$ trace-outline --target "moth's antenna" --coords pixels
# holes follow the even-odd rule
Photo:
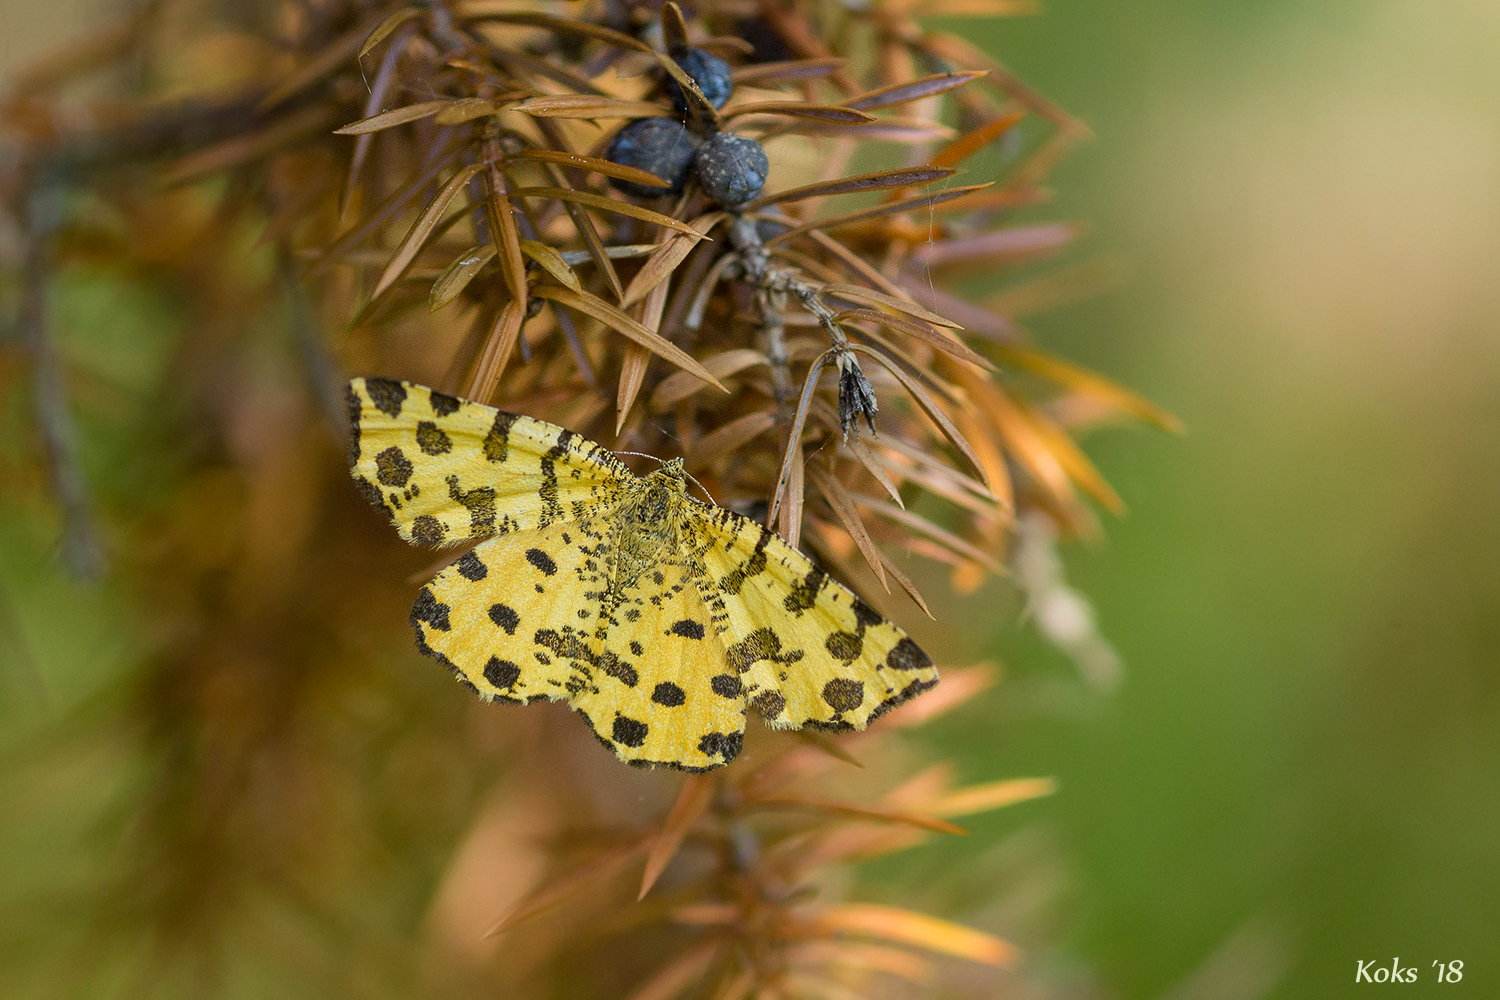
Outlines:
[[[710,505],[717,507],[718,506],[709,492],[699,481],[684,469],[683,474],[697,486],[708,500]]]
[[[650,458],[664,465],[665,461],[654,455],[631,451],[618,451],[614,454],[621,455],[626,455]]]
[[[701,490],[711,505],[716,507],[718,506],[709,492],[699,481],[684,469],[682,474]],[[635,452],[631,451],[620,451],[614,453],[620,455],[627,455],[650,458],[657,461],[663,465],[667,462],[661,459],[657,456],[646,453]]]

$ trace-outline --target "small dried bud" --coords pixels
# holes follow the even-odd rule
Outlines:
[[[722,206],[732,208],[754,199],[763,188],[769,173],[769,162],[763,147],[756,141],[726,133],[718,133],[708,140],[698,149],[695,164],[700,184],[707,195]]]
[[[667,118],[648,118],[632,122],[620,130],[610,144],[606,156],[609,161],[647,171],[673,183],[671,188],[657,188],[613,178],[609,182],[619,190],[632,197],[649,198],[680,192],[685,184],[693,164],[698,141],[680,122]]]
[[[878,411],[877,399],[873,388],[863,373],[854,354],[845,351],[839,355],[837,362],[839,373],[839,394],[838,405],[841,426],[846,439],[852,434],[858,436],[858,417],[863,416],[872,434],[875,433],[874,418]]]
[[[720,108],[726,103],[733,91],[731,68],[726,61],[704,50],[696,48],[674,50],[672,57],[693,80],[713,107]],[[677,113],[687,115],[687,98],[677,81],[668,76],[663,87]]]

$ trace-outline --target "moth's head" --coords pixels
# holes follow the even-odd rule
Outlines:
[[[675,458],[665,462],[662,466],[647,477],[648,484],[676,492],[684,491],[684,480],[683,459]]]

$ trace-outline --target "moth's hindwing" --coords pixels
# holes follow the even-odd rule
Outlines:
[[[512,533],[485,541],[438,574],[420,593],[410,616],[420,649],[444,662],[464,682],[487,700],[525,702],[542,698],[553,700],[570,699],[593,682],[586,653],[597,624],[599,577],[592,555],[599,543],[591,521],[554,524],[544,529]]]
[[[573,705],[588,717],[597,735],[623,760],[636,765],[666,764],[694,771],[708,770],[733,760],[741,750],[745,720],[745,701],[738,676],[726,669],[723,648],[700,593],[691,559],[662,559],[636,587],[620,588],[609,597],[605,635],[599,652],[600,673],[595,686],[576,695]]]

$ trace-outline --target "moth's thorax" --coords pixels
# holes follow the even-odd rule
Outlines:
[[[681,459],[674,459],[648,476],[637,481],[624,498],[615,515],[613,546],[626,576],[631,575],[629,568],[643,566],[675,551],[685,494]]]

